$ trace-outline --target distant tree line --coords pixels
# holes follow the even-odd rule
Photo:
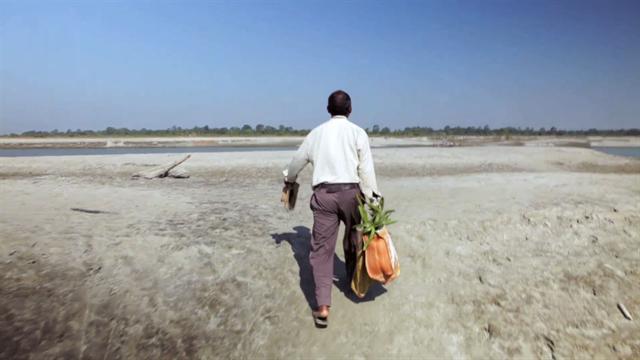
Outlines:
[[[268,125],[259,124],[254,127],[247,125],[240,127],[210,127],[206,125],[201,127],[183,128],[176,126],[166,129],[155,130],[149,129],[133,129],[108,127],[103,130],[72,130],[60,131],[56,129],[51,131],[40,131],[32,130],[17,134],[4,135],[11,137],[75,137],[146,136],[282,136],[296,136],[305,135],[310,131],[306,129],[296,129],[282,125],[276,127]],[[535,129],[530,127],[523,128],[517,127],[505,127],[493,129],[486,125],[482,127],[457,127],[446,126],[441,129],[434,129],[430,127],[422,127],[418,126],[392,130],[388,127],[375,126],[365,129],[370,136],[388,136],[405,137],[428,136],[528,136],[640,136],[640,129],[636,128],[628,129],[603,129],[571,130],[556,129],[556,127]]]
[[[39,131],[33,130],[24,132],[20,134],[10,134],[9,137],[16,137],[20,136],[29,137],[81,137],[140,136],[155,136],[159,137],[166,136],[258,136],[262,135],[275,136],[286,136],[305,135],[310,131],[304,129],[300,130],[282,125],[275,127],[267,125],[259,124],[254,128],[250,125],[244,125],[241,127],[210,127],[207,125],[200,127],[196,126],[192,128],[183,128],[179,126],[175,126],[165,129],[133,129],[108,127],[103,130],[80,130],[82,129],[61,131],[55,129],[51,131]]]
[[[585,130],[566,130],[553,127],[548,128],[543,127],[536,129],[529,127],[524,128],[518,127],[504,127],[492,129],[487,124],[483,127],[472,127],[446,126],[441,129],[434,129],[430,127],[406,127],[401,130],[391,130],[387,127],[381,128],[375,124],[371,130],[367,129],[368,133],[373,135],[412,136],[454,135],[452,136],[509,136],[513,135],[522,136],[636,136],[640,135],[640,129],[636,128],[626,129],[597,129],[593,128]]]

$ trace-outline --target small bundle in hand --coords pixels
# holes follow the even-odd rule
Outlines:
[[[285,182],[282,192],[281,201],[286,209],[293,210],[295,206],[297,198],[299,188],[299,184],[296,182],[293,183]]]

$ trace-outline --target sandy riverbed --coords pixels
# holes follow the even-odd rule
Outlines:
[[[0,158],[0,358],[219,358],[512,358],[640,358],[640,162],[578,148],[520,147],[476,147],[472,148],[374,149],[380,187],[400,222],[390,227],[401,257],[402,277],[385,289],[377,286],[365,301],[356,301],[341,282],[334,287],[330,328],[315,330],[309,312],[310,276],[307,258],[312,220],[308,206],[310,169],[304,171],[299,206],[293,213],[280,208],[280,169],[290,160],[290,152],[196,153],[183,167],[193,175],[190,179],[130,180],[131,173],[176,159],[177,155],[142,155]],[[615,306],[621,301],[635,318],[627,321]],[[71,207],[105,211],[97,214],[72,211]],[[344,276],[341,259],[336,257],[336,275]]]

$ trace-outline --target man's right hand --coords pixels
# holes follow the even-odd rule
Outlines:
[[[382,198],[379,194],[373,193],[371,198],[369,198],[369,202],[375,205],[379,205]]]

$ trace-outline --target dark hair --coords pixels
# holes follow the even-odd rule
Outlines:
[[[346,92],[341,90],[334,91],[330,96],[329,95],[327,109],[329,113],[333,116],[340,115],[344,116],[348,116],[352,111],[351,104],[351,100],[350,96]]]

